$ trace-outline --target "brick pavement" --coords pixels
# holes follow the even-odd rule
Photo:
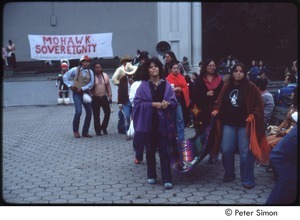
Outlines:
[[[72,121],[74,114],[74,106],[35,106],[3,108],[3,169],[2,176],[3,182],[2,196],[6,203],[17,204],[105,204],[109,205],[120,204],[167,204],[178,205],[183,204],[187,205],[208,204],[212,205],[219,204],[226,204],[231,205],[242,204],[246,205],[251,204],[259,205],[264,204],[273,184],[272,175],[266,172],[264,167],[255,167],[256,187],[248,190],[241,186],[238,168],[238,155],[236,159],[236,172],[238,177],[234,182],[226,183],[222,182],[223,172],[222,164],[208,165],[205,158],[192,172],[185,174],[173,173],[173,182],[174,188],[170,190],[164,190],[162,185],[158,161],[158,184],[153,186],[146,183],[146,162],[138,165],[133,163],[134,154],[131,141],[125,141],[125,135],[117,134],[117,105],[113,104],[114,112],[111,117],[108,129],[108,135],[96,136],[93,127],[93,119],[91,125],[90,132],[94,137],[90,139],[86,138],[75,139],[72,132]],[[190,127],[186,132],[187,137],[192,137],[193,131]],[[80,121],[83,125],[84,110]]]

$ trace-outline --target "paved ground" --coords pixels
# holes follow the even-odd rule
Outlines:
[[[266,172],[264,167],[255,167],[255,173],[257,186],[249,190],[242,187],[239,178],[229,184],[222,181],[223,173],[223,168],[221,164],[211,165],[206,164],[206,157],[192,172],[185,174],[173,173],[173,179],[174,189],[165,191],[162,185],[158,162],[158,184],[153,186],[146,184],[146,163],[135,165],[133,161],[134,155],[131,141],[125,141],[125,135],[117,134],[117,105],[113,104],[114,112],[111,117],[108,129],[108,135],[96,136],[91,122],[90,133],[94,136],[90,139],[86,138],[75,139],[72,133],[71,125],[74,112],[74,106],[35,106],[3,108],[3,170],[2,174],[3,180],[3,198],[5,202],[13,204],[134,204],[184,204],[188,205],[197,204],[254,204],[258,205],[264,204],[273,184],[272,175]],[[191,137],[194,129],[188,128],[186,132],[186,137]],[[238,157],[236,157],[236,172],[238,175]],[[83,121],[82,115],[81,127]]]

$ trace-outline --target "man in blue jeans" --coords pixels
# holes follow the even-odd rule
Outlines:
[[[80,64],[78,67],[74,67],[64,74],[63,79],[64,83],[73,91],[73,97],[75,109],[75,115],[73,121],[73,130],[75,138],[81,138],[79,131],[80,118],[82,111],[82,105],[85,107],[86,115],[82,131],[82,137],[93,137],[88,133],[90,125],[92,112],[91,103],[91,99],[89,100],[84,99],[85,94],[89,94],[90,89],[94,86],[94,74],[92,70],[88,69],[88,67],[90,64],[90,59],[86,54],[80,58]]]

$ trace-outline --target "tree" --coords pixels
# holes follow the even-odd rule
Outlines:
[[[247,2],[233,3],[214,3],[204,2],[202,5],[203,25],[203,57],[212,57],[216,58],[223,57],[227,57],[227,55],[232,54],[249,67],[251,60],[263,60],[266,65],[275,70],[291,65],[292,61],[297,59],[298,38],[297,34],[298,30],[298,22],[297,5],[289,2],[285,3],[251,3]]]

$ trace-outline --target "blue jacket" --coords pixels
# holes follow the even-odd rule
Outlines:
[[[288,108],[290,107],[292,103],[291,94],[292,94],[294,89],[297,85],[293,83],[291,83],[284,87],[278,90],[274,97],[275,101],[275,105],[283,107]]]
[[[298,169],[297,162],[298,156],[297,150],[298,142],[297,138],[298,134],[298,129],[297,124],[290,132],[281,139],[273,149],[270,154],[270,161],[278,174],[278,178],[266,202],[267,205],[283,205],[292,204],[296,202],[298,185],[297,184],[297,167]]]

